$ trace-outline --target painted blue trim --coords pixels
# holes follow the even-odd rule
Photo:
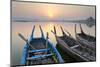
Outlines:
[[[27,58],[27,60],[34,60],[41,59],[54,55],[52,54],[48,54],[44,55],[39,55]]]
[[[21,61],[21,65],[25,65],[26,63],[27,54],[28,52],[27,53],[28,49],[28,45],[26,44],[23,49],[23,51]]]
[[[27,52],[31,53],[40,52],[44,52],[50,49],[40,49],[38,50],[31,50]]]
[[[55,48],[51,42],[47,42],[50,44],[47,45],[51,46],[52,50],[53,48],[54,54],[55,52],[57,56],[55,57],[59,57],[58,58],[59,63],[64,63],[64,62],[60,54],[56,48]],[[48,39],[48,41],[49,41],[49,40]]]

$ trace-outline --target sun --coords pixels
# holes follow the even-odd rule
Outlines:
[[[53,13],[49,13],[48,15],[51,19],[53,17]]]
[[[54,10],[53,9],[49,7],[47,13],[47,14],[49,18],[53,18],[54,16]]]

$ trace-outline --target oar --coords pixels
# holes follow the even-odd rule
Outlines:
[[[28,41],[22,34],[18,33],[19,37],[21,37],[21,39],[25,41],[27,43],[28,43],[29,46],[33,49],[35,49]]]

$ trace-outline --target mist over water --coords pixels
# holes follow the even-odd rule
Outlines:
[[[22,54],[23,47],[25,46],[25,42],[18,36],[18,32],[19,33],[23,34],[25,38],[29,38],[29,36],[30,36],[34,25],[35,25],[35,29],[34,33],[33,38],[41,37],[41,32],[39,28],[39,25],[41,25],[41,26],[44,34],[45,36],[47,31],[49,33],[49,37],[50,41],[54,44],[55,47],[56,45],[56,40],[54,34],[50,31],[53,30],[54,25],[56,28],[57,34],[58,36],[62,36],[62,33],[60,27],[61,25],[66,33],[66,29],[75,39],[75,27],[74,29],[75,25],[76,24],[77,24],[77,32],[80,32],[79,23],[72,23],[70,22],[71,23],[65,22],[12,22],[12,58],[11,56],[12,62],[11,63],[15,65],[20,65],[20,62]],[[95,26],[90,27],[86,26],[88,25],[82,24],[83,31],[87,34],[89,34],[93,36],[95,36]]]

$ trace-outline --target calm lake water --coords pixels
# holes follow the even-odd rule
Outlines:
[[[40,24],[43,30],[45,36],[46,32],[49,32],[49,37],[50,41],[54,44],[55,47],[56,45],[55,46],[56,42],[55,37],[53,33],[51,33],[51,29],[52,31],[54,26],[55,26],[57,31],[57,35],[59,36],[63,35],[62,34],[60,27],[61,25],[65,31],[66,30],[71,33],[74,38],[75,38],[75,29],[74,31],[75,24],[77,24],[77,32],[80,32],[79,24],[77,23],[73,23],[69,22],[70,23],[66,22],[12,22],[12,59],[11,63],[15,65],[19,65],[20,63],[22,52],[24,45],[25,47],[25,42],[18,36],[18,32],[19,33],[23,34],[25,38],[29,38],[30,35],[34,25],[36,26],[35,29],[34,34],[34,38],[41,37],[41,33],[39,27]],[[82,23],[82,27],[85,33],[89,34],[93,36],[95,36],[95,26],[91,27],[87,27],[87,25],[83,24]]]

